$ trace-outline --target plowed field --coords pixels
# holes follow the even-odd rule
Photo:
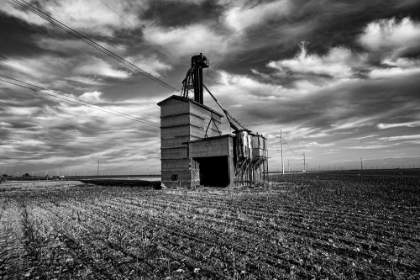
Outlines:
[[[235,190],[205,188],[193,190],[155,190],[142,187],[100,186],[70,182],[55,184],[42,182],[23,185],[0,184],[0,279],[276,279],[420,279],[420,176],[412,175],[305,174],[274,177],[271,187]]]

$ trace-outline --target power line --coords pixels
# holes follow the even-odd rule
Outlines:
[[[17,84],[13,82],[7,81],[0,79],[1,81],[15,85],[24,88],[34,91],[38,93],[40,92],[45,94],[74,103],[80,105],[89,107],[108,113],[112,114],[132,120],[157,127],[160,127],[154,123],[134,116],[124,113],[109,109],[105,109],[97,105],[83,100],[78,98],[68,96],[65,94],[61,93],[45,88],[41,87],[28,83],[10,77],[1,75],[0,76],[28,85],[32,87],[38,88],[38,90]],[[68,97],[66,98],[61,97],[45,92],[41,92],[42,91],[49,91],[60,95]]]
[[[12,84],[19,87],[28,89],[35,92],[40,93],[46,94],[56,98],[62,99],[76,104],[88,107],[108,113],[141,123],[157,127],[160,127],[156,124],[151,122],[131,115],[108,109],[105,109],[99,106],[85,101],[80,99],[67,96],[64,94],[56,92],[46,88],[41,87],[28,83],[9,77],[2,75],[1,76],[18,82],[24,84],[31,86],[29,87],[13,82],[4,80],[0,78],[0,81],[7,83]],[[50,91],[56,94],[53,94],[41,91]],[[36,89],[30,87],[32,87],[38,88]],[[62,96],[54,95],[58,94]],[[61,97],[65,96],[68,98]]]
[[[178,62],[182,63],[179,58],[177,58],[164,48],[161,46],[156,42],[145,34],[143,31],[143,36],[150,42],[159,48],[173,58]],[[135,28],[137,27],[134,25],[133,24],[118,13],[112,8],[104,2],[101,0],[97,0],[99,1],[104,5],[107,7],[117,15],[123,20]]]
[[[296,157],[300,157],[301,156],[297,155],[289,145],[285,138],[283,137],[281,138],[284,140],[284,144],[286,144],[288,148]]]
[[[283,141],[282,130],[280,130],[280,136],[276,138],[279,138],[280,142],[280,147],[281,159],[281,163],[282,173],[284,176],[284,169],[283,154]]]
[[[287,142],[285,142],[291,152],[296,156],[298,156],[291,148]]]
[[[141,123],[154,126],[159,128],[159,126],[153,123],[138,118],[130,115],[121,113],[114,111],[115,112],[110,112],[105,109],[104,109],[99,106],[86,102],[84,102],[88,104],[85,104],[65,98],[52,94],[38,90],[28,87],[23,86],[12,82],[1,79],[0,80],[1,81],[18,86],[18,87],[25,88],[38,93],[41,92],[41,93],[49,95],[53,97],[65,100],[69,102],[88,107],[108,113]]]
[[[281,138],[284,140],[284,144],[286,144],[288,148],[296,157],[301,157],[295,153],[289,145],[288,143],[284,138],[284,137]]]
[[[35,92],[40,92],[41,90],[46,91],[50,91],[56,94],[62,95],[72,99],[78,100],[80,102],[85,104],[81,104],[68,99],[62,98],[61,99],[67,100],[77,104],[86,106],[95,108],[102,111],[113,114],[114,113],[119,116],[125,117],[123,116],[125,116],[145,124],[149,124],[158,127],[156,124],[150,121],[139,118],[131,115],[110,109],[105,109],[97,105],[83,100],[75,97],[68,96],[68,94],[62,93],[57,92],[47,88],[45,88],[38,86],[25,82],[19,80],[14,78],[2,75],[0,75],[2,77],[3,77],[31,86],[39,89],[39,90]],[[54,97],[60,98],[60,97],[50,94],[43,92],[46,94],[50,95]],[[87,106],[90,105],[92,106]]]
[[[37,15],[51,23],[53,25],[61,29],[71,35],[83,41],[98,50],[116,60],[121,63],[134,72],[138,73],[151,80],[170,90],[178,93],[180,91],[163,81],[147,72],[116,54],[100,45],[91,39],[82,34],[50,16],[39,9],[28,3],[23,0],[12,0],[16,3],[22,7],[27,9]]]
[[[3,75],[0,75],[2,77],[9,79],[28,85],[40,89],[38,90],[50,91],[56,94],[58,94],[73,99],[80,101],[82,103],[94,106],[100,108],[100,110],[104,110],[111,111],[108,113],[114,113],[127,116],[127,117],[135,119],[146,124],[150,124],[158,127],[156,124],[150,121],[146,120],[124,113],[110,109],[105,109],[93,103],[88,102],[79,98],[68,96],[68,94],[64,93],[57,92],[47,88],[40,87],[30,83],[24,82],[14,78]],[[82,105],[84,104],[79,104]]]

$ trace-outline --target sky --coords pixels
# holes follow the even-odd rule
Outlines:
[[[282,0],[278,1],[224,0],[65,0],[49,0],[27,1],[46,13],[178,90],[173,92],[127,67],[10,0],[4,0],[0,6],[0,80],[10,81],[6,76],[51,90],[33,91],[0,81],[0,171],[14,175],[28,173],[36,175],[54,174],[96,174],[98,163],[101,174],[160,174],[160,109],[156,103],[174,94],[179,95],[192,56],[202,52],[210,61],[210,67],[204,70],[205,83],[224,107],[247,128],[268,138],[270,172],[281,170],[280,130],[283,138],[283,158],[285,170],[303,170],[303,152],[308,170],[360,168],[361,157],[365,168],[420,167],[420,0]],[[156,125],[149,125],[58,98],[60,93],[95,104],[106,110],[119,111]],[[220,111],[210,96],[205,94],[204,104]],[[223,133],[231,133],[224,117]]]

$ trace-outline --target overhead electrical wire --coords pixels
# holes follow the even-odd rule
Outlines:
[[[57,94],[60,94],[51,90],[42,88],[39,90],[21,85],[16,83],[0,79],[0,81],[1,81],[18,86],[24,88],[34,91],[34,92],[46,94],[56,98],[62,99],[76,104],[88,107],[121,117],[138,122],[145,124],[154,126],[159,128],[160,127],[156,124],[149,121],[132,116],[131,115],[112,110],[105,109],[99,106],[76,98],[72,98],[77,100],[79,101],[76,101],[66,98],[49,93],[45,92],[41,92],[41,90],[45,91],[46,90],[51,91]],[[30,85],[31,86],[36,87],[38,86],[33,85],[23,82],[19,81],[19,82]],[[63,95],[65,94],[61,94],[59,95]]]
[[[2,75],[0,77],[6,78],[15,81],[13,82],[5,80],[0,78],[0,81],[7,83],[12,84],[19,87],[28,89],[35,92],[40,93],[46,94],[56,98],[62,99],[76,104],[88,107],[121,117],[141,123],[159,128],[159,125],[156,124],[147,120],[143,119],[124,113],[109,109],[105,109],[97,105],[83,100],[75,97],[70,97],[65,94],[61,93],[25,82],[21,81],[17,79]],[[44,91],[50,91],[55,94],[48,93]],[[26,84],[27,86],[21,85],[21,84]],[[16,82],[22,83],[18,84]],[[54,95],[56,94],[61,96]]]
[[[145,34],[143,33],[144,38],[145,38],[150,42],[159,48],[167,54],[173,58],[178,62],[182,64],[184,64],[179,60],[181,59],[177,58],[168,51],[163,47],[161,46],[156,42]],[[122,16],[116,11],[104,2],[101,0],[97,0],[99,1],[113,12],[117,15],[123,20],[135,28],[136,28],[136,26]]]
[[[126,60],[120,56],[100,45],[91,39],[61,22],[54,18],[50,16],[41,10],[23,0],[13,0],[15,3],[39,16],[49,22],[53,25],[57,27],[71,35],[83,41],[98,50],[121,63],[134,72],[138,73],[151,80],[172,91],[177,93],[180,91],[173,87],[162,80],[145,71],[137,66]]]
[[[287,145],[289,149],[295,156],[299,157],[291,148],[287,142],[285,144]]]
[[[295,153],[289,145],[287,141],[286,141],[284,137],[282,137],[281,136],[280,141],[282,141],[282,143],[287,145],[288,149],[297,157],[301,157]]]

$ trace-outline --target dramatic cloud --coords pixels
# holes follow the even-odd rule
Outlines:
[[[247,5],[245,6],[233,7],[225,12],[225,21],[228,26],[232,28],[236,31],[242,31],[248,28],[257,26],[266,22],[273,19],[278,19],[278,18],[288,14],[291,10],[292,3],[288,0],[280,0],[282,1],[277,1],[265,3],[258,5]]]
[[[107,77],[118,78],[124,79],[129,77],[130,73],[126,71],[113,68],[110,64],[99,58],[92,57],[86,61],[81,63],[74,68],[72,72],[77,75],[99,75]]]
[[[127,57],[126,60],[130,62],[139,67],[145,71],[153,75],[158,77],[160,76],[160,72],[163,72],[172,69],[172,66],[159,61],[155,55],[148,57],[147,58],[142,55],[139,55],[135,57]]]
[[[391,78],[401,76],[409,76],[413,75],[417,76],[420,72],[420,67],[407,68],[393,67],[394,68],[375,69],[368,73],[369,77],[374,79],[383,78]]]
[[[293,168],[301,168],[302,152],[312,168],[330,164],[350,168],[358,168],[360,157],[371,163],[389,166],[400,164],[420,164],[420,157],[413,152],[418,150],[420,143],[418,135],[420,98],[420,2],[412,0],[390,1],[373,0],[369,1],[295,1],[205,0],[195,1],[157,0],[51,1],[29,1],[57,19],[80,32],[114,53],[178,90],[189,68],[191,55],[202,53],[210,59],[210,68],[204,71],[204,81],[223,107],[246,127],[267,137],[272,171],[279,167],[280,129],[284,140],[283,151],[285,159],[299,163]],[[56,28],[46,21],[9,0],[0,6],[0,30],[1,34],[0,83],[0,167],[6,168],[13,174],[22,170],[43,173],[58,168],[63,171],[96,173],[97,161],[101,161],[102,171],[110,173],[160,173],[159,101],[175,93],[74,37]],[[26,82],[25,87],[41,86],[52,90],[35,92],[9,83],[14,81],[4,76]],[[218,105],[205,93],[204,103],[220,112]],[[231,131],[225,117],[222,129],[226,134]],[[100,106],[84,106],[74,98]]]
[[[303,144],[307,147],[330,147],[336,145],[333,143],[325,143],[323,144],[315,142],[309,142],[311,143]]]
[[[15,72],[23,74],[39,80],[50,80],[54,79],[61,73],[65,72],[67,67],[70,62],[71,64],[71,59],[62,58],[49,55],[33,58],[11,58],[0,61],[0,65],[4,66]]]
[[[102,4],[100,5],[94,1],[73,0],[67,1],[44,1],[38,1],[43,11],[72,28],[108,36],[113,35],[114,31],[121,29],[132,28],[127,21],[134,25],[139,24],[139,20],[136,14],[136,10],[143,4],[139,1],[130,3],[126,1],[119,2],[115,5],[110,4],[117,13]],[[27,10],[23,10],[20,6],[10,1],[6,1],[0,8],[3,12],[16,17],[30,24],[49,26],[49,23],[45,20]]]
[[[321,56],[308,54],[304,43],[301,43],[301,50],[299,54],[292,59],[288,59],[279,61],[271,61],[268,65],[269,67],[277,69],[282,73],[289,71],[298,74],[305,74],[324,75],[340,79],[354,76],[356,69],[362,67],[366,58],[365,56],[353,54],[350,50],[342,48],[332,48],[327,55]]]
[[[166,29],[161,27],[153,26],[147,27],[145,30],[145,34],[155,42],[171,50],[172,53],[180,56],[197,54],[201,52],[204,53],[215,53],[220,54],[226,51],[228,40],[229,42],[229,37],[225,37],[218,34],[216,32],[205,25],[199,24],[191,25],[184,27]]]
[[[394,17],[393,19],[388,19],[376,21],[369,24],[359,39],[362,45],[374,52],[381,52],[384,57],[395,58],[405,54],[408,51],[413,48],[420,48],[420,24],[414,22],[409,18],[405,18],[398,22]]]
[[[398,127],[415,127],[420,126],[420,120],[416,121],[403,123],[399,123],[387,124],[382,123],[378,124],[378,127],[381,129],[386,129]]]
[[[43,37],[37,37],[36,43],[37,43],[39,47],[47,50],[67,53],[68,52],[74,52],[83,49],[84,53],[89,52],[97,55],[98,51],[94,48],[86,45],[86,43],[80,40],[74,39],[65,39],[47,38]],[[116,53],[123,54],[127,52],[127,46],[120,44],[113,44],[108,42],[96,40],[95,42],[108,50]]]
[[[404,135],[388,137],[384,137],[380,138],[380,140],[389,141],[394,141],[407,140],[420,139],[420,134],[416,134],[418,135]]]

